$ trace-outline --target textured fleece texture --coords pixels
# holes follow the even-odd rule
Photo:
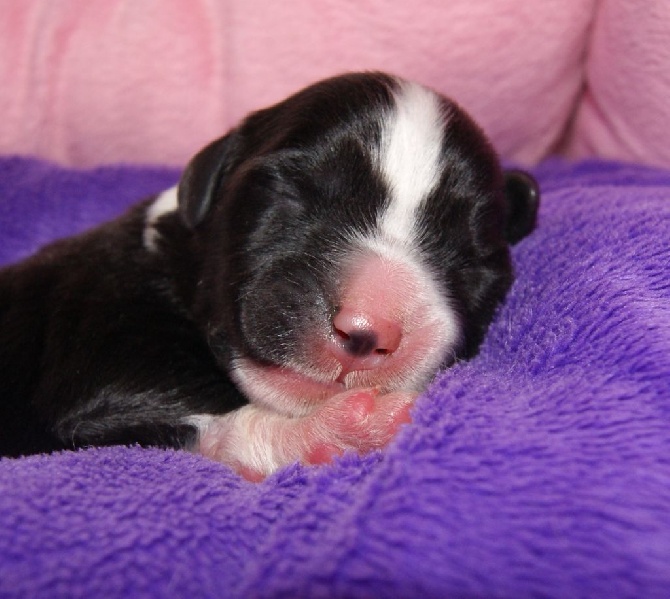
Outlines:
[[[90,0],[0,0],[0,152],[39,155],[77,166],[124,161],[180,165],[201,146],[224,131],[249,111],[271,104],[313,81],[349,70],[382,69],[430,85],[456,99],[478,119],[507,159],[534,161],[545,155],[562,137],[582,87],[589,28],[594,16],[595,0],[318,0],[134,0],[130,1]]]
[[[223,466],[183,452],[116,447],[0,461],[0,597],[668,597],[670,574],[670,172],[608,162],[546,163],[536,169],[545,194],[537,231],[514,249],[518,278],[490,330],[479,356],[440,374],[412,411],[414,419],[385,451],[362,457],[347,455],[334,464],[318,467],[292,466],[260,484],[246,483]],[[119,209],[136,196],[173,183],[176,171],[116,168],[69,172],[36,161],[0,160],[0,259],[6,261],[26,253],[48,237],[78,229]]]

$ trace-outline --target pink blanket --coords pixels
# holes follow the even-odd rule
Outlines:
[[[58,0],[0,0],[0,152],[39,155],[75,166],[122,161],[181,165],[201,145],[218,135],[248,111],[272,103],[313,80],[347,70],[384,69],[423,82],[457,99],[480,121],[505,159],[532,163],[559,148],[571,155],[604,155],[670,166],[670,3],[665,0],[545,0],[449,0],[336,0],[276,2],[257,0],[137,0],[130,2]]]
[[[0,0],[0,153],[34,154],[75,166],[124,161],[182,165],[193,152],[251,110],[276,101],[312,81],[346,70],[384,69],[429,85],[457,99],[480,121],[505,159],[532,163],[558,150],[570,156],[598,155],[670,166],[670,3],[665,0],[546,0],[449,0],[335,0],[275,2],[260,0],[142,0],[126,2],[60,0]]]

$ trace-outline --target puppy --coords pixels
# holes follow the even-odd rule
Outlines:
[[[268,109],[251,114],[239,126],[198,153],[188,165],[178,186],[139,204],[119,218],[87,233],[51,244],[31,258],[0,271],[0,453],[10,456],[96,445],[137,444],[192,449],[228,464],[249,478],[260,478],[290,462],[320,463],[345,450],[366,451],[384,446],[408,416],[410,405],[439,369],[474,355],[513,278],[509,246],[533,230],[540,194],[532,178],[519,170],[503,174],[494,150],[474,122],[453,102],[421,86],[380,73],[350,74],[319,82]]]

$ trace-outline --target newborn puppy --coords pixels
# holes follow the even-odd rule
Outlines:
[[[257,112],[193,157],[178,185],[93,231],[49,245],[30,259],[0,271],[0,452],[10,456],[84,446],[134,443],[192,449],[226,463],[250,478],[259,478],[294,460],[320,463],[345,450],[365,451],[384,446],[408,415],[409,406],[440,368],[474,355],[512,280],[509,246],[533,230],[540,195],[533,179],[519,171],[503,174],[495,153],[479,128],[455,103],[421,86],[386,75],[368,73],[341,76],[315,84],[271,108]]]

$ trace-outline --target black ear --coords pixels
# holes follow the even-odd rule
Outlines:
[[[178,186],[178,199],[179,211],[184,222],[190,228],[195,228],[206,216],[221,186],[223,179],[231,169],[236,155],[237,137],[236,132],[232,132],[227,135],[214,141],[195,155],[188,164],[182,176]]]
[[[508,218],[505,233],[508,242],[512,244],[516,243],[532,232],[535,227],[540,200],[540,191],[538,183],[530,174],[521,170],[507,170],[504,174],[504,193],[508,206]]]

